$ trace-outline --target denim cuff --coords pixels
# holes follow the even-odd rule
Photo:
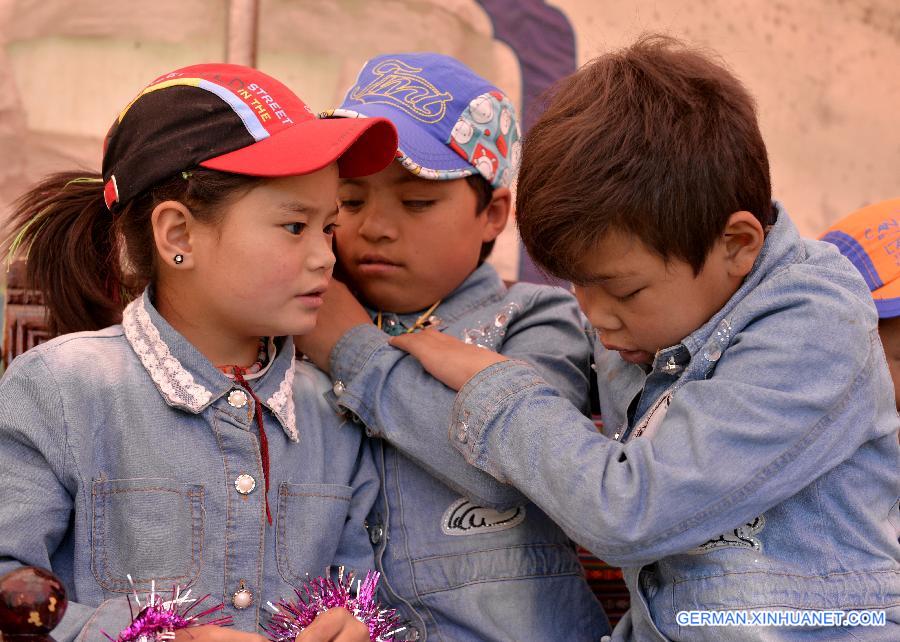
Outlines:
[[[499,420],[513,398],[534,387],[547,385],[530,364],[515,360],[506,360],[488,366],[469,379],[456,395],[449,428],[450,441],[469,463],[487,472],[503,482],[491,460],[491,450],[493,433],[504,427]]]
[[[361,396],[365,391],[365,383],[352,387],[353,382],[378,350],[389,346],[389,337],[372,324],[361,324],[352,328],[344,334],[332,350],[329,359],[333,385],[332,391],[325,395],[330,404],[356,424],[364,426],[368,436],[373,437],[381,436],[374,429],[374,412],[366,404]]]
[[[341,381],[348,385],[360,371],[378,348],[387,345],[390,337],[373,325],[364,323],[356,326],[347,331],[334,346],[329,356],[330,372],[334,381]]]

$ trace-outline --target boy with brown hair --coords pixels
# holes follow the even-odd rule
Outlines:
[[[432,330],[391,341],[416,355],[431,373],[457,391],[449,438],[470,463],[525,492],[575,539],[608,562],[622,566],[631,596],[631,610],[614,630],[613,640],[721,640],[900,639],[900,547],[898,418],[869,290],[854,268],[830,244],[802,239],[780,204],[771,202],[768,161],[751,97],[731,73],[708,57],[665,37],[647,37],[625,50],[601,56],[561,83],[541,118],[525,139],[517,197],[517,220],[526,249],[549,273],[572,280],[578,301],[597,331],[596,370],[605,434],[600,434],[529,365],[470,347]]]

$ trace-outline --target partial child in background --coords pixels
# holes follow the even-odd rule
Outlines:
[[[589,343],[576,301],[564,289],[526,284],[506,287],[494,269],[484,261],[508,219],[511,184],[518,163],[520,136],[513,105],[501,91],[453,58],[435,54],[393,54],[369,60],[334,116],[348,118],[389,117],[401,136],[398,160],[376,175],[342,180],[336,245],[340,270],[365,307],[337,282],[328,294],[315,333],[298,338],[298,346],[333,377],[336,404],[378,438],[375,460],[382,478],[382,492],[368,524],[389,602],[414,623],[421,640],[526,642],[597,640],[609,630],[606,617],[586,583],[575,549],[563,531],[525,497],[471,466],[446,442],[445,431],[455,394],[425,372],[415,360],[388,343],[391,336],[436,326],[471,344],[529,362],[577,408],[587,410]]]
[[[562,82],[525,141],[517,195],[517,222],[528,253],[552,274],[573,281],[580,304],[597,331],[596,366],[604,435],[530,364],[468,346],[432,330],[392,340],[415,353],[431,373],[459,391],[449,426],[450,440],[472,464],[521,490],[599,558],[622,567],[632,606],[613,631],[613,640],[900,640],[900,475],[900,447],[893,389],[878,334],[876,310],[863,279],[830,244],[801,238],[784,208],[771,200],[768,160],[751,96],[722,64],[665,37],[647,37],[627,49],[602,55]],[[868,627],[833,612],[864,610]]]
[[[878,315],[878,329],[894,384],[895,400],[900,410],[900,199],[893,199],[865,207],[842,219],[830,227],[821,239],[835,244],[844,256],[848,258],[862,275],[872,294]]]
[[[377,492],[377,479],[367,444],[323,409],[320,378],[295,368],[292,336],[312,329],[335,263],[331,248],[339,173],[350,178],[378,171],[393,160],[396,130],[387,121],[323,121],[315,118],[300,99],[278,81],[255,70],[234,65],[214,64],[182,68],[155,80],[119,114],[105,141],[102,176],[68,172],[48,177],[18,199],[11,223],[14,246],[28,251],[28,274],[45,296],[53,331],[98,328],[59,337],[16,357],[0,383],[0,575],[22,564],[49,568],[62,579],[70,599],[64,619],[52,633],[58,642],[103,639],[100,629],[115,637],[130,621],[131,590],[169,592],[175,585],[224,604],[235,625],[227,629],[209,626],[177,631],[174,640],[263,642],[259,633],[265,600],[278,600],[333,563],[364,571],[375,563],[363,523]],[[303,640],[368,640],[367,628],[345,611],[336,610],[299,637]]]

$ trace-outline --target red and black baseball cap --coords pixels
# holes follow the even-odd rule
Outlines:
[[[342,177],[356,177],[376,173],[390,164],[397,149],[397,135],[393,124],[386,119],[318,119],[298,96],[277,80],[255,69],[238,65],[215,63],[185,67],[157,78],[122,110],[106,136],[102,169],[106,204],[114,212],[144,190],[177,173],[198,166],[225,172],[264,177],[278,177],[312,173],[336,161]]]

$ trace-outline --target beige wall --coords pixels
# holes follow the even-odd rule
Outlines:
[[[895,0],[693,1],[621,1],[559,0],[551,3],[567,14],[576,31],[578,58],[582,62],[609,48],[621,47],[644,31],[663,31],[719,52],[758,99],[761,124],[769,148],[776,196],[783,200],[805,234],[814,235],[834,219],[864,204],[900,195],[900,7]],[[155,75],[192,62],[226,59],[230,6],[228,0],[80,1],[0,0],[0,70],[6,90],[0,96],[0,198],[5,205],[42,172],[76,166],[98,168],[100,141],[115,112]],[[260,0],[256,65],[286,82],[316,109],[335,105],[367,57],[394,50],[433,50],[454,55],[507,90],[517,103],[520,99],[519,64],[507,46],[492,39],[487,14],[472,0]],[[494,259],[506,276],[516,275],[515,237],[506,234]]]
[[[834,220],[866,204],[900,196],[900,3],[896,0],[741,0],[598,2],[563,0],[555,2],[576,26],[579,59],[584,61],[604,50],[624,46],[644,30],[663,31],[718,52],[757,99],[762,132],[769,151],[775,198],[782,200],[804,233],[814,236]]]

